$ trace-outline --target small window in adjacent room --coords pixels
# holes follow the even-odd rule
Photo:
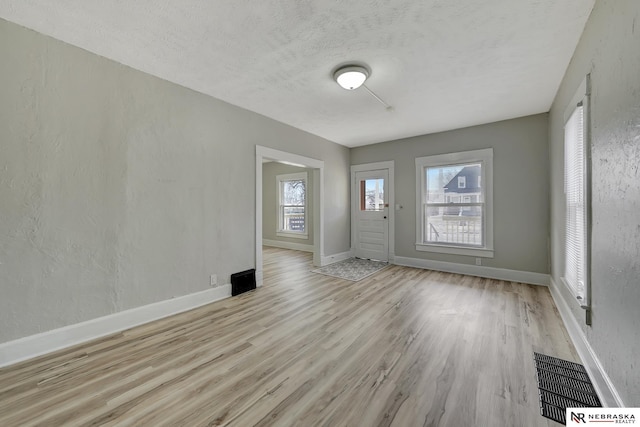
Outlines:
[[[283,237],[287,237],[308,238],[306,223],[307,213],[306,195],[307,181],[307,172],[300,173],[280,175],[276,177],[278,188],[278,224],[277,235]]]
[[[417,190],[416,223],[416,250],[483,257],[493,257],[493,220],[492,171],[493,149],[471,151],[416,158],[416,186]]]
[[[588,105],[587,78],[578,90],[570,107],[565,113],[564,156],[565,154],[564,169],[566,218],[565,223],[565,268],[563,280],[582,306],[588,306],[587,282],[588,278],[588,180],[587,121]]]

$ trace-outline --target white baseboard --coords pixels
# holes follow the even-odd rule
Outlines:
[[[567,330],[600,399],[602,404],[606,407],[625,407],[624,403],[607,373],[604,369],[596,354],[571,311],[567,303],[558,290],[558,284],[551,278],[550,290],[554,301]]]
[[[518,282],[537,285],[548,286],[550,277],[548,274],[513,270],[482,266],[446,262],[414,258],[394,256],[394,264],[406,266],[434,270],[488,278]]]
[[[348,259],[352,256],[350,250],[344,252],[326,256],[323,256],[321,262],[321,266],[325,266],[331,264]]]
[[[281,248],[286,249],[302,251],[307,252],[314,252],[314,246],[307,244],[290,242],[274,240],[267,239],[263,239],[263,245],[266,246]]]
[[[227,284],[218,287],[199,292],[162,301],[90,320],[18,339],[0,344],[0,367],[6,366],[78,344],[182,312],[226,298],[231,296],[231,285]]]
[[[259,287],[263,286],[264,278],[264,274],[262,269],[258,270],[257,268],[255,273],[256,275],[256,286]]]

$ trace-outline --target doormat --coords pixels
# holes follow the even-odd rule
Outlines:
[[[602,407],[601,403],[583,365],[534,352],[534,359],[536,370],[539,393],[541,415],[565,426],[566,408],[577,407]]]
[[[359,281],[381,270],[389,265],[389,264],[385,262],[356,258],[349,258],[349,259],[328,265],[311,271],[313,272],[352,281]]]

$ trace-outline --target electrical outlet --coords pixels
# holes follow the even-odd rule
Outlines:
[[[475,258],[475,264],[478,266],[482,265],[481,258]]]
[[[217,276],[216,274],[212,274],[210,277],[210,284],[212,287],[217,285]]]

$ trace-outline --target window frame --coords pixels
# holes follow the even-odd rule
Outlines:
[[[591,196],[589,190],[591,186],[590,153],[590,76],[589,73],[581,83],[564,113],[564,128],[563,142],[564,158],[563,163],[565,220],[564,229],[564,262],[561,280],[582,308],[588,308],[590,304],[590,276],[591,242]],[[581,177],[577,177],[582,183],[582,213],[583,219],[582,224],[575,224],[576,227],[581,227],[580,233],[582,238],[581,253],[575,255],[582,261],[582,265],[576,267],[582,269],[583,276],[576,275],[576,282],[572,281],[568,273],[570,251],[569,239],[570,203],[568,189],[567,139],[567,127],[570,123],[574,114],[578,109],[582,109],[582,152]],[[579,285],[579,278],[582,278],[582,286]]]
[[[308,229],[308,172],[300,172],[298,173],[281,174],[276,176],[277,194],[276,208],[277,212],[276,217],[277,221],[276,228],[276,236],[280,237],[284,237],[304,239],[308,239],[309,234]],[[282,225],[284,224],[284,208],[288,206],[302,206],[300,205],[283,205],[283,195],[284,183],[289,181],[304,181],[305,191],[304,216],[304,232],[288,230],[283,229]]]
[[[420,251],[490,258],[494,258],[493,223],[493,148],[483,149],[421,157],[415,158],[416,168],[416,237],[415,250]],[[468,163],[481,163],[481,181],[486,185],[482,188],[484,196],[484,212],[482,228],[483,232],[483,246],[479,247],[447,243],[435,243],[423,241],[425,222],[424,222],[427,183],[426,168],[452,166]]]

